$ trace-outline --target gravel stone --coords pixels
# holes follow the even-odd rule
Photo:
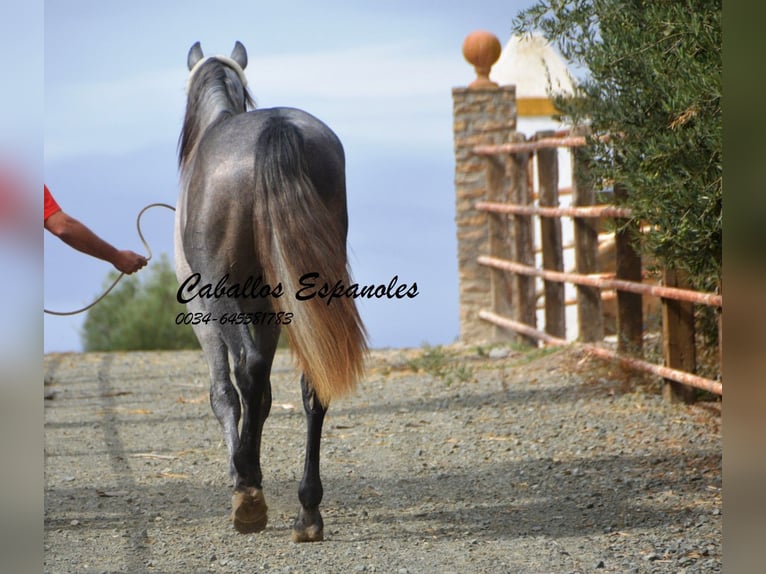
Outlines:
[[[488,573],[714,573],[721,572],[721,465],[720,402],[710,401],[690,406],[665,404],[656,385],[573,349],[523,351],[510,346],[489,356],[480,349],[456,345],[435,350],[409,349],[372,351],[365,379],[354,395],[334,400],[326,417],[322,450],[324,543],[295,544],[290,541],[291,524],[299,508],[297,493],[302,471],[305,431],[298,377],[288,353],[279,351],[272,370],[273,408],[264,428],[262,462],[270,524],[260,534],[238,535],[229,521],[231,491],[223,436],[208,403],[207,368],[199,351],[55,354],[44,357],[49,398],[45,400],[45,495],[44,572],[52,574],[98,572],[212,574],[239,571],[299,572]]]

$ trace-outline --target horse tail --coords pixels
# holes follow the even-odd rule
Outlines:
[[[328,299],[317,296],[299,301],[295,295],[302,289],[309,295],[300,280],[306,273],[318,274],[317,288],[327,282],[331,288],[339,281],[346,286],[350,284],[346,248],[346,225],[345,204],[342,215],[333,214],[320,196],[309,175],[302,135],[297,127],[288,120],[275,117],[268,120],[256,144],[255,167],[254,230],[256,251],[263,266],[266,278],[273,285],[280,281],[285,291],[283,296],[272,299],[276,312],[293,313],[289,324],[285,325],[293,355],[313,388],[319,401],[326,406],[332,398],[353,390],[363,373],[367,344],[367,335],[353,299],[344,296]]]

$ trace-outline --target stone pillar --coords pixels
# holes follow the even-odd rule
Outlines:
[[[460,312],[460,341],[473,343],[495,340],[495,327],[477,317],[480,309],[492,310],[490,270],[476,262],[478,255],[489,254],[488,221],[487,214],[473,209],[477,201],[487,200],[486,159],[471,153],[476,145],[507,143],[516,129],[516,109],[515,86],[498,86],[488,79],[489,70],[499,57],[501,49],[498,39],[487,32],[474,32],[467,37],[463,45],[463,55],[476,68],[477,79],[466,88],[453,88],[453,128],[455,160],[456,218],[458,248]]]

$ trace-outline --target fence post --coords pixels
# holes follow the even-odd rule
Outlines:
[[[501,333],[492,325],[478,318],[479,310],[492,308],[492,275],[491,270],[478,264],[477,257],[489,251],[488,215],[473,208],[476,202],[488,199],[487,160],[471,152],[476,145],[506,143],[516,128],[516,109],[515,86],[498,86],[486,81],[486,72],[500,55],[500,44],[498,39],[485,34],[473,33],[467,37],[463,47],[463,53],[469,61],[476,66],[480,80],[467,87],[453,88],[453,130],[455,162],[456,220],[458,249],[460,316],[460,340],[470,342],[491,341]],[[502,336],[507,339],[509,335],[503,332]],[[495,293],[502,293],[499,286]]]
[[[617,302],[617,343],[619,352],[637,356],[642,356],[643,338],[643,308],[641,295],[617,290],[616,296]],[[641,257],[632,244],[637,235],[639,227],[638,222],[616,218],[615,224],[616,274],[618,279],[642,282],[642,268]],[[614,188],[615,199],[619,202],[627,198],[627,189],[622,185],[616,184]]]
[[[558,174],[558,148],[545,148],[537,150],[537,157],[539,205],[549,207],[559,207]],[[562,339],[566,339],[565,304],[565,283],[544,280],[545,331],[549,334]],[[540,217],[541,243],[543,268],[547,270],[564,271],[562,237],[562,227],[560,218]],[[552,130],[536,132],[535,138],[552,137],[556,133]]]
[[[694,309],[693,303],[662,298],[663,350],[665,366],[694,373],[696,369],[696,349],[695,342]],[[663,397],[670,402],[677,402],[694,403],[696,396],[695,388],[665,378],[663,389]],[[663,272],[663,285],[670,287],[688,287],[688,283],[684,274],[676,270],[665,268]]]
[[[535,277],[519,274],[513,274],[512,282],[514,295],[513,306],[515,320],[536,329],[536,300]],[[532,197],[529,173],[530,152],[512,153],[508,159],[508,163],[510,190],[510,202],[517,205],[528,205],[532,203]],[[535,266],[533,229],[530,215],[514,214],[511,218],[511,260],[526,265]],[[536,338],[517,333],[516,341],[536,346],[538,342]],[[527,139],[523,134],[515,133],[510,140],[514,142],[523,142]]]
[[[604,335],[603,318],[600,291],[597,287],[576,285],[578,313],[578,339],[586,342],[603,340]],[[598,231],[597,220],[592,218],[574,218],[575,266],[577,273],[588,274],[597,272]],[[588,206],[596,203],[595,191],[591,181],[588,166],[588,151],[583,148],[572,148],[572,206]]]
[[[510,199],[509,195],[511,187],[508,176],[507,162],[511,160],[505,156],[489,156],[485,158],[486,168],[487,200],[506,204]],[[490,268],[491,310],[500,316],[513,316],[513,287],[510,273],[502,270]],[[489,255],[500,258],[507,258],[512,250],[510,231],[509,218],[508,214],[488,213]],[[504,328],[494,325],[493,339],[497,340],[508,339],[511,334]]]

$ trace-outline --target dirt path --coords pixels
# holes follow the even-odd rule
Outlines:
[[[238,535],[228,521],[230,499],[224,443],[207,401],[207,369],[197,352],[46,355],[46,410],[45,573],[357,572],[420,573],[720,572],[721,568],[721,447],[719,402],[690,407],[665,405],[651,390],[626,390],[625,377],[571,350],[543,351],[444,349],[374,352],[365,384],[356,395],[335,402],[326,419],[323,453],[325,543],[297,545],[290,542],[290,525],[298,508],[297,488],[302,468],[304,422],[297,379],[287,355],[279,355],[273,371],[274,405],[264,431],[264,487],[270,514],[268,530],[256,535]]]

